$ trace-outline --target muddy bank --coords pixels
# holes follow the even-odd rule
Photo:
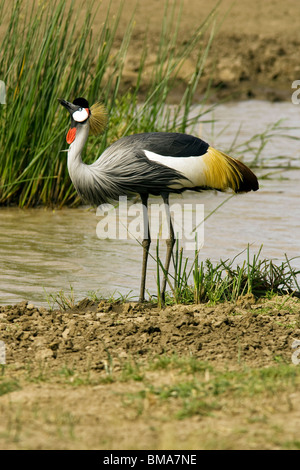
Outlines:
[[[194,102],[200,102],[209,87],[210,91],[209,99],[213,101],[224,100],[236,100],[259,99],[271,101],[289,101],[293,92],[292,83],[300,77],[300,68],[295,61],[295,50],[300,49],[300,40],[290,41],[282,38],[253,35],[242,36],[233,34],[229,34],[224,37],[217,37],[214,41],[198,84]],[[194,72],[195,54],[192,54],[179,72],[170,95],[170,100],[176,102],[181,98],[191,77]],[[129,51],[121,89],[124,93],[129,89],[134,87],[137,81],[137,57],[134,52]],[[156,58],[153,53],[146,62],[143,83],[141,89],[145,94],[150,86],[151,71]]]
[[[195,102],[199,102],[210,85],[211,100],[230,99],[245,99],[290,100],[292,92],[291,86],[293,81],[300,79],[300,66],[296,56],[300,46],[300,30],[299,25],[300,3],[293,0],[268,0],[264,2],[258,0],[233,2],[229,0],[218,2],[204,2],[204,0],[172,0],[168,2],[157,0],[128,0],[120,14],[120,1],[103,0],[95,3],[96,7],[93,12],[92,31],[96,39],[101,34],[106,17],[111,18],[112,22],[120,15],[119,23],[115,34],[114,51],[119,50],[129,24],[134,16],[131,38],[124,65],[124,71],[120,88],[123,93],[136,86],[141,55],[146,43],[148,49],[141,86],[141,100],[149,87],[153,68],[157,60],[157,53],[161,39],[161,33],[165,19],[164,27],[174,32],[177,27],[177,19],[180,18],[178,29],[178,41],[170,52],[175,55],[188,41],[191,36],[211,15],[213,19],[204,34],[200,35],[194,51],[182,66],[170,95],[170,100],[177,101],[181,98],[194,71],[198,49],[205,48],[211,34],[213,38],[201,76],[195,97]],[[80,17],[76,19],[75,29],[80,30],[88,6],[79,1],[74,0],[75,11],[80,11]],[[4,16],[4,20],[0,25],[0,41],[8,25],[8,17]],[[29,7],[33,0],[28,0]]]
[[[148,360],[158,355],[175,353],[179,356],[193,356],[197,359],[210,362],[221,367],[225,365],[232,367],[242,363],[255,367],[271,365],[279,358],[290,363],[292,351],[291,345],[294,339],[300,339],[300,302],[296,299],[275,298],[274,300],[256,302],[252,296],[246,296],[235,304],[176,306],[167,307],[161,310],[156,307],[131,303],[120,304],[104,302],[96,303],[86,299],[82,301],[75,307],[64,312],[57,310],[52,311],[23,302],[14,306],[0,307],[0,317],[1,339],[5,342],[7,363],[21,366],[27,363],[36,363],[47,362],[50,367],[58,368],[68,363],[75,364],[80,371],[90,369],[97,373],[105,373],[109,364],[114,368],[132,357]]]
[[[251,98],[272,100],[291,100],[291,85],[294,80],[300,79],[300,65],[296,59],[300,44],[300,30],[299,26],[300,4],[291,0],[284,2],[277,0],[269,0],[265,2],[258,0],[249,3],[245,0],[234,3],[230,0],[223,0],[216,9],[214,15],[214,26],[209,27],[205,36],[199,38],[199,47],[205,44],[213,29],[213,39],[195,97],[196,101],[201,99],[210,82],[212,100],[228,99],[247,99]],[[123,90],[134,87],[137,79],[140,52],[146,39],[149,51],[146,63],[142,89],[146,91],[151,77],[151,71],[156,59],[156,53],[159,44],[163,18],[172,16],[172,5],[176,3],[175,16],[180,14],[180,22],[178,40],[178,49],[186,42],[192,32],[203,23],[217,3],[205,2],[201,0],[186,0],[179,2],[169,2],[169,8],[165,9],[165,3],[154,0],[147,2],[128,0],[121,16],[120,23],[117,33],[117,47],[119,47],[133,12],[135,20],[132,36],[124,71]],[[182,95],[194,69],[197,48],[181,69],[171,98],[175,100]],[[100,30],[104,15],[107,11],[108,1],[104,1],[95,18],[94,31]],[[111,16],[116,15],[120,4],[114,1],[111,8]]]

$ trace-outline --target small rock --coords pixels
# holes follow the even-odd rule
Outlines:
[[[54,354],[52,349],[45,348],[44,349],[38,350],[36,354],[36,359],[40,360],[44,360],[47,359],[52,358]]]
[[[70,332],[70,330],[71,329],[67,328],[63,331],[62,336],[65,340],[68,336]]]
[[[125,303],[123,306],[123,313],[129,313],[132,309],[132,305],[129,303]]]

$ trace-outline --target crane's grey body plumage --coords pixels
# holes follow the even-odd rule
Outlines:
[[[122,195],[129,195],[134,193],[158,195],[169,192],[182,192],[183,188],[171,188],[171,186],[187,178],[182,173],[160,163],[149,160],[145,154],[145,150],[163,155],[178,157],[188,157],[192,154],[199,155],[204,154],[208,146],[201,140],[194,137],[176,133],[145,133],[123,137],[109,146],[95,162],[90,165],[86,165],[80,160],[80,165],[73,156],[72,143],[69,152],[69,170],[71,178],[80,196],[87,202],[94,205],[98,205],[117,199]],[[159,142],[165,142],[162,147]]]

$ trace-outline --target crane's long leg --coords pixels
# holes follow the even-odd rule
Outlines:
[[[143,250],[142,274],[141,278],[140,293],[139,301],[142,302],[145,300],[145,292],[146,278],[147,264],[149,248],[151,243],[149,224],[148,211],[148,195],[141,195],[142,202],[143,208],[143,223],[144,237],[142,242]]]
[[[173,249],[175,243],[175,239],[171,216],[169,205],[169,194],[162,194],[162,196],[165,206],[168,225],[169,233],[169,238],[166,240],[167,248],[166,258],[164,270],[165,268],[165,274],[162,282],[161,293],[162,299],[164,302],[165,296],[165,292],[169,267]]]

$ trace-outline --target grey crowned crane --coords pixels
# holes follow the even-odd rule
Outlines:
[[[144,230],[142,271],[139,300],[144,302],[147,263],[148,253],[151,241],[147,211],[148,195],[161,195],[167,209],[167,218],[169,222],[169,235],[165,266],[165,271],[168,272],[170,261],[175,239],[169,208],[169,193],[182,193],[186,190],[200,191],[212,189],[222,191],[229,189],[236,193],[254,191],[258,190],[259,185],[256,176],[245,164],[215,149],[202,140],[194,136],[180,133],[155,132],[136,134],[123,137],[108,147],[93,164],[87,165],[81,160],[81,154],[89,134],[100,134],[106,126],[107,118],[105,109],[101,103],[97,103],[90,107],[86,99],[77,97],[72,103],[59,98],[59,102],[69,111],[71,118],[71,125],[66,138],[68,145],[68,169],[70,177],[80,197],[91,205],[99,205],[126,195],[139,194],[144,206]],[[167,278],[164,275],[161,292],[164,299]]]

